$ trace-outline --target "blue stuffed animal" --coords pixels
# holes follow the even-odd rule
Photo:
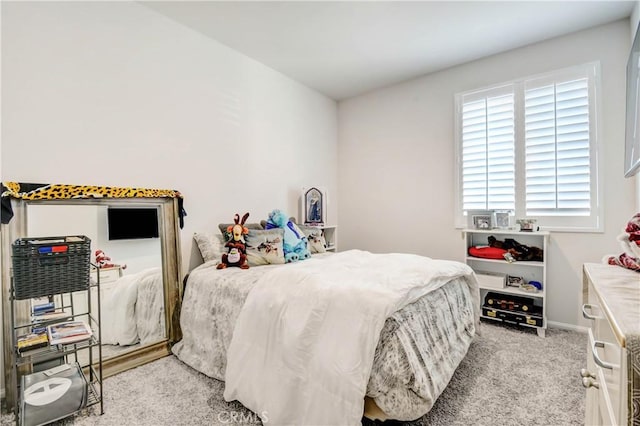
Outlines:
[[[283,249],[285,258],[285,262],[289,263],[310,258],[311,254],[308,248],[308,243],[307,238],[303,232],[298,228],[296,224],[289,220],[286,214],[277,209],[271,212],[266,223],[266,229],[281,228],[284,230],[284,234]]]

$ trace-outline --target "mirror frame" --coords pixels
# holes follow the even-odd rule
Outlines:
[[[14,407],[17,377],[13,377],[13,368],[14,356],[12,334],[10,293],[12,244],[17,238],[26,237],[28,230],[28,206],[37,204],[127,206],[133,204],[159,207],[160,214],[159,223],[165,309],[165,323],[167,334],[166,339],[103,360],[103,378],[107,377],[161,358],[171,354],[171,346],[182,338],[179,321],[182,296],[181,255],[179,232],[179,207],[177,198],[79,198],[75,199],[30,200],[10,199],[14,215],[8,224],[2,224],[0,251],[1,261],[3,332],[3,358],[5,393],[7,407]],[[14,304],[16,319],[29,319],[29,300],[17,300]]]

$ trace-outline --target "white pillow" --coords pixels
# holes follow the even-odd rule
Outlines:
[[[271,264],[284,264],[285,262],[283,247],[284,234],[284,230],[280,228],[265,230],[260,230],[250,229],[248,234],[245,238],[246,242],[247,260],[250,266],[257,266]]]
[[[303,232],[307,237],[308,241],[309,249],[312,254],[322,253],[326,253],[326,243],[322,230],[316,227],[301,225],[297,225]]]
[[[194,233],[194,238],[202,256],[204,262],[215,261],[219,263],[222,255],[225,251],[225,243],[223,235],[222,235],[217,232],[204,232],[202,233]]]

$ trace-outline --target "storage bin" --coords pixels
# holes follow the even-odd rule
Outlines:
[[[498,319],[504,322],[521,325],[526,325],[539,327],[543,326],[542,312],[537,312],[537,315],[530,315],[523,312],[509,312],[496,309],[490,306],[482,306],[482,315],[486,317]]]
[[[476,276],[478,280],[479,284],[481,288],[490,288],[501,289],[505,287],[506,274],[489,272],[480,271],[476,271]]]
[[[15,299],[26,299],[70,292],[86,290],[89,286],[89,281],[91,249],[91,240],[85,236],[63,236],[57,237],[23,238],[17,239],[12,245],[13,283]]]
[[[88,385],[85,377],[78,363],[69,364],[70,369],[54,374],[48,374],[44,372],[39,372],[22,376],[21,380],[20,417],[20,425],[25,426],[37,426],[47,424],[66,417],[82,409],[87,405],[88,391]]]

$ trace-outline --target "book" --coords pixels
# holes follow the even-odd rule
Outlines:
[[[48,336],[46,332],[42,333],[32,333],[20,336],[17,339],[17,349],[19,353],[23,354],[31,350],[48,346],[49,342]]]
[[[69,321],[47,325],[47,331],[51,345],[76,343],[90,338],[93,334],[91,328],[83,321],[74,321]]]
[[[38,314],[34,314],[32,317],[32,321],[35,323],[40,323],[53,321],[68,320],[70,316],[66,311],[62,310],[55,310],[55,311]]]
[[[47,303],[35,305],[33,307],[33,311],[34,315],[38,315],[54,311],[55,309],[55,305],[52,301]]]

